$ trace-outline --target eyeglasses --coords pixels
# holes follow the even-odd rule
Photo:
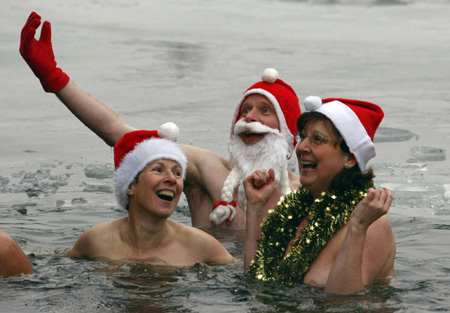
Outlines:
[[[298,144],[307,138],[309,139],[309,143],[313,146],[316,146],[330,143],[334,141],[338,141],[341,139],[333,139],[325,137],[319,134],[314,132],[309,136],[307,135],[303,132],[299,133],[295,133],[295,137]]]

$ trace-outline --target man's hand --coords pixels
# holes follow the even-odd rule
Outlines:
[[[41,18],[36,12],[32,12],[21,32],[20,53],[40,82],[46,92],[57,92],[69,83],[69,76],[57,67],[53,51],[51,39],[51,24],[47,21],[44,22],[42,28],[39,41],[34,38],[37,30],[41,23]]]

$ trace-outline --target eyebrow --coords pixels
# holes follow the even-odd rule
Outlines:
[[[320,131],[314,130],[310,133],[313,134],[317,134],[325,136],[329,136],[328,135]],[[299,133],[304,134],[306,134],[306,132],[307,131],[303,130]]]
[[[159,159],[154,161],[150,164],[153,165],[158,165],[166,167],[173,169],[173,168],[177,167],[181,169],[181,167],[175,160],[167,159],[165,160],[173,161],[175,163],[172,167],[168,166],[162,161]]]

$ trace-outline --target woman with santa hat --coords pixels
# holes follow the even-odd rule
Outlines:
[[[346,99],[321,99],[317,97],[308,97],[305,101],[306,112],[301,115],[297,122],[298,140],[296,151],[302,187],[282,198],[274,210],[265,210],[265,204],[276,186],[273,171],[256,171],[244,181],[247,199],[247,217],[244,265],[248,275],[262,281],[277,281],[288,285],[304,283],[323,288],[326,292],[347,294],[357,292],[375,280],[393,276],[396,248],[394,235],[386,215],[391,205],[392,195],[389,189],[374,189],[373,184],[374,175],[372,169],[367,169],[367,162],[376,155],[373,140],[375,132],[384,115],[380,107],[368,102]]]
[[[219,264],[231,263],[235,260],[220,242],[204,231],[169,220],[177,205],[183,189],[183,179],[185,175],[187,163],[186,157],[179,146],[174,141],[178,135],[178,127],[172,123],[166,123],[157,131],[139,130],[125,134],[114,147],[114,156],[115,166],[114,183],[115,193],[118,203],[123,209],[128,211],[128,216],[94,226],[83,233],[72,248],[64,254],[68,256],[82,258],[99,258],[127,262],[136,262],[154,263],[178,266],[191,266],[196,263]]]

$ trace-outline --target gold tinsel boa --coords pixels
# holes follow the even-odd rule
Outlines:
[[[337,194],[331,191],[322,194],[321,198],[315,200],[312,194],[305,188],[287,194],[277,205],[276,210],[270,210],[269,215],[261,226],[263,235],[258,244],[254,259],[251,264],[247,274],[259,280],[266,281],[277,281],[287,285],[302,283],[305,276],[314,260],[336,231],[346,224],[355,206],[367,195],[367,190],[374,185],[370,183],[356,188],[351,188],[346,192]],[[291,251],[286,255],[286,250],[290,241],[294,238],[301,221],[306,218],[308,224],[301,232],[297,239],[293,242]]]

